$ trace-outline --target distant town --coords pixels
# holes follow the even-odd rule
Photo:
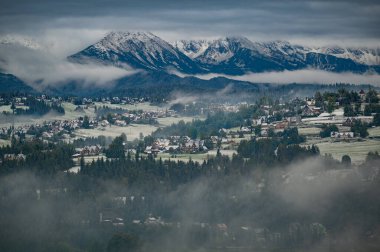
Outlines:
[[[318,221],[310,219],[296,222],[286,222],[279,228],[271,226],[270,222],[288,202],[277,199],[282,191],[304,183],[309,187],[316,189],[317,200],[322,202],[328,197],[320,187],[323,182],[327,188],[356,183],[367,189],[376,184],[380,175],[380,97],[376,90],[370,88],[359,92],[340,89],[335,92],[316,92],[314,96],[284,100],[273,100],[269,97],[263,97],[254,102],[218,103],[196,100],[184,103],[165,100],[155,104],[148,98],[116,97],[52,97],[45,95],[2,95],[0,99],[0,175],[9,177],[16,172],[27,172],[27,177],[46,178],[46,182],[36,184],[25,190],[25,197],[37,204],[58,200],[70,204],[83,197],[88,205],[81,206],[83,213],[69,214],[56,210],[58,220],[74,229],[93,230],[112,233],[126,230],[135,230],[144,237],[152,239],[159,234],[166,235],[176,231],[176,238],[193,231],[189,242],[193,244],[206,239],[208,248],[235,248],[241,251],[245,249],[274,249],[285,247],[310,246],[329,238],[328,234],[333,232],[317,213]],[[266,216],[266,221],[254,223],[244,219],[234,220],[241,210],[239,205],[249,205],[253,208],[266,199],[272,203],[257,210]],[[217,216],[209,216],[209,211],[200,211],[186,205],[188,201],[195,205],[200,201],[215,212]],[[218,212],[222,205],[231,208],[231,213]],[[358,205],[349,198],[341,204]],[[188,199],[188,190],[194,192],[195,199]],[[186,207],[175,205],[183,198]],[[328,214],[333,219],[342,212]],[[196,190],[203,190],[200,197],[207,197],[199,199]],[[273,212],[266,212],[272,206],[277,208]],[[186,217],[175,214],[181,210]],[[373,242],[372,236],[368,236],[369,243]],[[297,204],[298,198],[290,200]],[[150,242],[145,241],[150,251]],[[191,220],[187,220],[187,216],[192,214]],[[217,191],[224,191],[221,197]],[[356,214],[355,209],[349,214]]]

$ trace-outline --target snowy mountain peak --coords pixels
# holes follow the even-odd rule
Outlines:
[[[211,41],[205,40],[178,40],[180,41],[175,41],[173,45],[176,48],[187,56],[193,59],[197,57],[203,53],[209,46],[211,43]]]
[[[102,51],[106,51],[113,50],[117,51],[119,50],[126,51],[131,50],[138,49],[139,46],[154,51],[158,50],[162,48],[169,50],[173,53],[175,53],[172,46],[165,41],[160,38],[149,32],[113,32],[115,31],[109,33],[100,41],[94,45],[97,48]]]
[[[372,65],[380,65],[380,47],[376,48],[365,48],[367,47],[360,48],[348,47],[334,46],[332,47],[326,47],[316,48],[312,50],[319,53],[321,53],[331,55],[335,56],[335,57],[347,59],[351,59],[356,62],[361,64]]]
[[[83,62],[94,60],[101,63],[115,65],[119,67],[129,66],[138,69],[166,71],[174,70],[190,74],[217,73],[240,75],[249,72],[256,72],[294,70],[312,68],[338,72],[353,72],[362,73],[371,71],[380,72],[379,61],[379,50],[343,48],[319,48],[315,49],[292,44],[286,41],[279,40],[266,42],[253,42],[246,37],[238,36],[226,37],[209,41],[205,40],[181,40],[171,44],[149,32],[111,32],[97,43],[70,57],[71,59]]]
[[[243,36],[229,36],[231,37],[222,38],[221,41],[226,41],[230,46],[237,45],[241,47],[248,48],[252,47],[254,43],[250,40],[247,38]]]
[[[144,41],[155,40],[159,39],[158,37],[153,34],[149,32],[133,32],[125,31],[127,32],[116,31],[112,31],[105,36],[104,40],[106,40],[110,42],[124,42],[128,40],[135,40]]]
[[[104,63],[119,66],[124,66],[126,65],[135,68],[151,70],[164,70],[168,68],[174,68],[183,71],[191,72],[193,68],[197,68],[193,61],[169,43],[149,32],[109,32],[102,40],[69,58],[81,61],[85,61],[89,59],[103,62]]]

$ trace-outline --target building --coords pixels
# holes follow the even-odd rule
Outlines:
[[[354,138],[354,132],[331,132],[331,138],[342,139],[347,139]]]
[[[4,161],[25,161],[26,159],[26,155],[25,155],[21,153],[19,154],[4,154]]]
[[[74,157],[79,155],[82,156],[96,156],[102,153],[102,147],[99,145],[95,145],[93,146],[86,146],[83,148],[78,148],[76,149],[77,153]]]

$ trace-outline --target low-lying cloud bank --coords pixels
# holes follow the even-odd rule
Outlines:
[[[80,44],[89,42],[76,42],[65,47],[60,39],[56,40],[48,40],[48,44],[41,44],[32,40],[22,39],[19,38],[20,41],[27,41],[27,45],[2,44],[0,47],[0,69],[5,72],[13,74],[38,90],[42,90],[47,86],[55,86],[65,84],[74,81],[81,84],[85,87],[90,86],[94,86],[110,87],[115,80],[138,72],[128,67],[120,68],[112,66],[107,66],[94,63],[86,64],[79,64],[68,61],[65,55],[70,51],[69,48],[78,47]],[[250,73],[240,76],[235,76],[213,73],[193,76],[201,79],[208,80],[217,77],[223,77],[235,80],[246,81],[257,83],[264,83],[283,84],[294,83],[327,84],[340,83],[363,84],[371,84],[376,86],[380,86],[380,75],[375,73],[360,74],[350,73],[335,73],[321,70],[311,69],[305,69],[303,70],[275,72],[254,73]],[[170,73],[183,77],[190,76],[171,69]],[[90,38],[92,39],[102,33],[100,31]]]
[[[289,71],[288,70],[280,72],[251,73],[240,76],[235,76],[220,74],[212,74],[196,75],[194,76],[201,79],[208,80],[217,77],[223,77],[236,80],[253,82],[254,83],[263,83],[284,84],[295,83],[326,84],[342,83],[359,84],[371,84],[376,86],[380,86],[380,75],[371,73],[365,74],[357,74],[348,72],[344,73],[335,73],[321,70],[311,69],[307,69],[303,70]],[[176,72],[171,73],[182,77],[190,76],[180,73]]]
[[[35,50],[14,46],[1,46],[0,51],[1,58],[0,65],[0,69],[16,76],[38,90],[50,85],[53,86],[64,84],[71,81],[75,81],[80,83],[84,86],[94,85],[97,86],[107,86],[111,85],[113,81],[128,75],[136,73],[136,70],[130,70],[109,66],[100,65],[95,63],[91,64],[79,64],[71,62],[64,58],[61,58],[42,50]]]

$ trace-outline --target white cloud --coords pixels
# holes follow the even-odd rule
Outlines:
[[[335,73],[321,70],[309,69],[303,70],[275,72],[254,73],[250,73],[245,75],[239,76],[234,76],[219,74],[214,74],[196,75],[196,77],[207,80],[217,77],[224,77],[237,80],[243,81],[247,81],[255,83],[263,83],[284,84],[295,83],[318,84],[350,83],[351,84],[370,84],[380,86],[380,74],[357,74],[346,72],[348,73]],[[181,77],[189,76],[176,72],[171,72]]]
[[[85,65],[73,63],[66,60],[51,52],[40,50],[33,50],[16,46],[2,46],[0,49],[0,53],[1,57],[0,66],[5,72],[13,74],[35,88],[40,89],[48,85],[58,85],[70,81],[78,81],[85,86],[90,85],[102,86],[103,85],[111,85],[113,81],[122,77],[135,73],[135,70],[128,70],[110,66],[98,65],[94,63]]]

